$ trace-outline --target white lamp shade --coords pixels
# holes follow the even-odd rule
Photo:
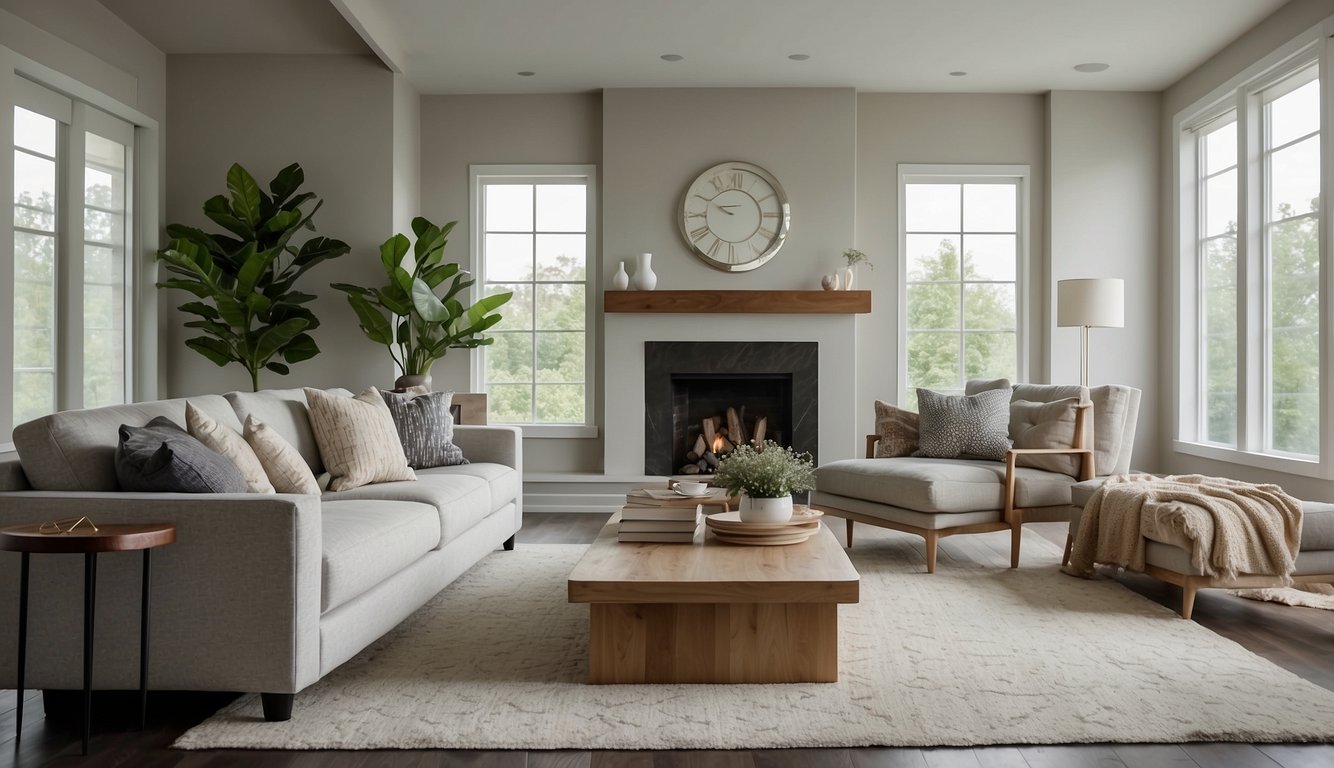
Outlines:
[[[1091,279],[1071,279],[1058,281],[1057,302],[1057,326],[1062,327],[1124,327],[1124,280],[1112,278],[1095,278]]]

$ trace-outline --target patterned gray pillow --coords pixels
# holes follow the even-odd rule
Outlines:
[[[402,394],[382,391],[381,394],[394,420],[409,466],[414,469],[465,464],[469,463],[461,449],[452,442],[454,427],[451,411],[452,392],[434,392],[420,395]]]
[[[244,476],[228,458],[210,449],[166,417],[158,416],[142,427],[120,426],[119,440],[114,459],[115,470],[120,487],[123,491],[194,493],[246,493],[248,489]]]
[[[917,392],[919,408],[919,447],[914,456],[937,458],[971,457],[1002,461],[1012,444],[1008,436],[1011,391],[1007,388],[984,391],[974,395],[947,395],[920,388]]]

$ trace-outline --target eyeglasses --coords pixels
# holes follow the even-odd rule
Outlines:
[[[86,515],[82,517],[43,522],[39,527],[39,533],[48,535],[67,534],[72,533],[82,525],[93,532],[100,531]]]

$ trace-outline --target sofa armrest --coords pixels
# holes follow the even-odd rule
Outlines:
[[[1015,508],[1015,498],[1017,482],[1015,471],[1017,458],[1022,455],[1065,455],[1078,456],[1080,460],[1080,473],[1077,479],[1081,481],[1092,479],[1094,457],[1092,449],[1086,448],[1011,448],[1007,453],[1005,459],[1005,474],[1003,490],[1004,496],[1003,519],[1007,522],[1013,522]]]
[[[177,494],[32,491],[0,494],[0,527],[87,515],[95,524],[166,522],[177,526],[177,542],[153,551],[151,687],[165,689],[293,693],[318,680],[322,558],[320,499],[314,496],[262,494]],[[82,558],[35,554],[31,559],[29,647],[44,649],[28,655],[30,687],[81,688],[79,627],[81,623]],[[138,628],[141,558],[136,553],[109,553],[98,560],[96,669],[99,687],[132,689],[138,686]],[[17,610],[19,556],[0,552],[0,616]],[[14,623],[0,621],[0,688],[14,685],[17,634]]]
[[[522,476],[522,429],[514,426],[483,426],[459,425],[454,428],[454,442],[463,452],[465,457],[472,462],[483,462],[499,464],[515,468]]]
[[[17,457],[0,460],[0,492],[7,491],[24,491],[30,488],[27,478]]]

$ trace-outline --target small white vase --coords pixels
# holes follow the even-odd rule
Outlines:
[[[847,267],[844,271],[844,278],[842,290],[852,290],[855,274],[852,267]]]
[[[628,288],[630,279],[625,269],[625,262],[620,260],[618,268],[611,281],[611,289],[616,290],[625,290]]]
[[[637,258],[636,270],[630,281],[630,286],[633,290],[650,291],[654,290],[657,282],[657,275],[653,272],[651,264],[652,253],[640,253]]]
[[[793,501],[790,495],[777,498],[757,498],[743,495],[740,501],[739,514],[741,521],[755,523],[781,523],[789,521],[793,514]]]

